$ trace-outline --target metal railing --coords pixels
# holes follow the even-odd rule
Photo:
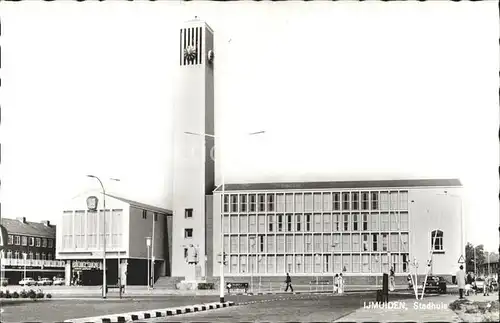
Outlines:
[[[21,259],[3,258],[1,261],[3,266],[19,266],[42,267],[64,267],[65,265],[65,261],[59,260],[47,260]]]

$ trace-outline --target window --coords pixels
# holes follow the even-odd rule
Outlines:
[[[185,229],[185,235],[184,233],[185,238],[192,238],[193,236],[193,229],[191,228],[187,228],[189,229]]]
[[[264,214],[259,214],[258,217],[258,231],[259,233],[263,233],[266,232],[266,215]]]
[[[247,212],[247,195],[241,193],[239,201],[240,203],[240,212]]]
[[[387,234],[382,234],[382,251],[384,252],[388,251],[388,238]]]
[[[391,233],[390,236],[390,250],[392,253],[396,253],[399,252],[399,234],[397,233]]]
[[[158,221],[158,213],[154,212],[154,220],[155,222]]]
[[[260,194],[258,195],[259,205],[259,212],[265,212],[266,210],[265,196],[264,194]]]
[[[409,229],[409,222],[408,213],[406,212],[401,212],[400,216],[401,218],[400,230],[403,231],[408,231]]]
[[[337,214],[333,214],[333,231],[335,232],[339,232],[340,230],[340,214],[336,213]]]
[[[28,242],[28,238],[26,236],[22,236],[21,239],[22,242],[20,243],[24,246],[27,246]]]
[[[357,192],[353,192],[352,195],[352,210],[359,210],[359,193]]]
[[[8,235],[8,244],[11,245],[13,244],[13,236],[12,235]]]
[[[360,235],[358,234],[353,234],[352,237],[352,246],[353,252],[359,252],[360,250]],[[366,251],[365,249],[364,251]]]
[[[314,214],[314,222],[315,220],[314,231],[317,232],[321,232],[322,230],[322,225],[321,214]]]
[[[437,251],[442,251],[444,250],[443,245],[443,232],[440,230],[435,230],[431,232],[431,246],[433,247],[432,250]]]
[[[192,218],[193,216],[193,210],[192,208],[188,208],[186,209],[185,210],[185,218]]]
[[[304,238],[305,248],[305,252],[312,252],[312,235],[305,235]]]
[[[295,238],[295,252],[300,253],[302,253],[304,250],[303,246],[304,244],[303,236],[301,235],[296,235]]]
[[[265,239],[264,235],[260,235],[259,238],[259,252],[265,252]]]
[[[323,232],[331,232],[331,214],[323,214]]]
[[[332,193],[333,210],[338,211],[340,210],[340,193]]]
[[[34,255],[33,252],[29,252],[27,260],[28,259],[34,259]]]
[[[299,232],[301,231],[301,227],[303,215],[299,214],[297,215],[296,216],[296,231]]]
[[[332,239],[331,235],[323,235],[323,252],[331,252]]]
[[[369,255],[367,254],[363,254],[362,257],[362,270],[360,270],[364,273],[369,273],[370,271],[370,266]]]
[[[267,194],[268,211],[269,212],[273,212],[275,211],[274,202],[274,194]]]
[[[343,204],[342,209],[345,210],[349,210],[349,205],[350,201],[349,197],[349,193],[342,193],[342,206]]]
[[[294,245],[293,236],[291,235],[287,235],[285,238],[286,244],[286,248],[285,252],[289,253],[293,253],[294,251]]]
[[[368,225],[368,214],[363,214],[362,217],[362,230],[365,231],[369,230]]]
[[[351,264],[351,258],[353,258],[349,255],[343,255],[342,259],[343,261],[343,266],[342,270],[345,271],[350,272],[351,270],[350,266]]]
[[[405,274],[408,270],[408,258],[406,254],[403,254],[401,255],[402,259],[402,270]]]
[[[352,214],[353,220],[353,226],[352,230],[354,231],[358,231],[359,229],[359,214],[355,213],[357,214]]]
[[[224,195],[223,198],[223,211],[224,213],[228,213],[229,211],[229,197],[228,195]]]
[[[285,199],[285,211],[288,212],[293,212],[294,210],[294,195],[292,194],[286,194]],[[302,212],[302,194],[298,194],[296,195],[295,196],[295,212]]]
[[[238,253],[238,237],[236,236],[231,236],[230,239],[230,253]]]
[[[53,240],[52,239],[48,239],[48,248],[53,248]]]
[[[251,209],[248,211],[252,212],[255,212],[256,210],[256,196],[255,194],[251,194],[249,195],[250,201],[250,205],[249,209]]]
[[[371,230],[374,231],[378,231],[379,229],[379,221],[380,215],[377,213],[373,213],[370,215],[371,221]]]
[[[277,253],[284,253],[285,247],[285,239],[284,235],[277,235],[276,238],[276,243]]]
[[[142,217],[143,219],[147,219],[147,210],[143,210],[142,213]]]
[[[387,213],[382,213],[381,216],[381,231],[389,231],[389,214]]]
[[[291,214],[287,214],[286,217],[286,228],[287,232],[291,232],[293,231],[292,226],[293,222],[292,224],[292,216]]]
[[[268,232],[273,232],[274,230],[274,215],[268,215]]]
[[[394,212],[391,212],[390,217],[390,230],[393,231],[398,231],[399,229],[399,214]]]
[[[361,260],[361,256],[359,255],[352,255],[352,272],[357,273],[361,272],[360,271]]]
[[[279,212],[285,212],[285,198],[284,194],[277,194],[276,197],[276,211]]]
[[[42,240],[42,247],[45,248],[47,247],[47,240],[48,239],[44,238]]]
[[[224,215],[223,222],[223,232],[225,233],[229,233],[230,229],[230,217],[228,215]]]
[[[343,231],[349,231],[349,215],[347,214],[343,214]]]
[[[41,253],[41,260],[46,260],[46,254],[45,253]]]
[[[401,253],[402,252],[407,252],[409,251],[408,242],[408,233],[401,233],[400,238],[400,242],[399,240],[400,246]]]
[[[33,237],[29,237],[28,241],[29,239],[29,246],[34,246],[35,244],[35,238]]]
[[[267,252],[270,253],[274,253],[275,251],[275,236],[273,235],[267,237]]]
[[[21,244],[21,240],[20,236],[18,236],[16,235],[14,239],[15,245],[19,245]]]
[[[302,258],[303,258],[302,255],[296,255],[295,258],[295,273],[302,273],[304,272]]]
[[[247,267],[246,263],[247,259],[247,257],[246,255],[244,256],[240,256],[240,272],[243,273],[247,272]],[[252,269],[250,265],[250,269],[249,272],[252,272]]]
[[[321,211],[322,209],[321,193],[314,193],[313,197],[314,207],[314,211]]]
[[[314,236],[314,251],[317,252],[321,252],[322,244],[321,237],[322,239],[321,235],[317,234],[315,235]]]
[[[374,210],[378,210],[379,208],[378,201],[379,193],[377,192],[372,192],[371,195],[371,209]]]
[[[231,233],[238,233],[238,216],[236,215],[230,215],[230,225]]]
[[[312,271],[312,259],[311,255],[306,255],[304,258],[304,272],[307,273],[311,273]]]
[[[374,233],[373,235],[372,233],[372,251],[376,252],[379,251],[378,248],[378,234]]]
[[[328,193],[324,193],[323,196],[323,211],[328,211],[326,212],[332,211],[332,200],[330,195],[332,194]]]
[[[311,214],[306,214],[305,217],[306,222],[306,226],[305,230],[306,232],[310,232],[311,230]]]
[[[257,237],[255,236],[250,236],[248,237],[249,251],[251,253],[256,253],[257,247],[257,240],[256,242]],[[240,237],[241,240],[246,240],[246,237]],[[240,250],[240,252],[245,252],[242,250]]]
[[[53,260],[53,257],[51,253],[49,253],[47,257],[47,260]]]
[[[40,260],[40,253],[36,252],[38,253],[35,253],[35,260]]]
[[[40,238],[36,238],[36,247],[41,247],[41,239]]]
[[[246,253],[247,251],[247,243],[249,243],[251,247],[253,242],[253,241],[252,237],[249,237],[249,239],[247,242],[246,236],[241,236],[239,240],[239,247],[240,253]],[[231,238],[233,238],[232,236]]]
[[[393,210],[397,210],[398,208],[398,196],[397,192],[393,191],[394,192],[390,192],[390,205],[391,205],[390,209]]]
[[[279,214],[278,216],[277,214],[277,232],[283,232],[283,215]]]
[[[342,251],[345,252],[350,252],[351,250],[351,246],[350,235],[348,234],[343,234],[342,237]]]
[[[380,209],[383,210],[388,210],[389,205],[388,204],[388,192],[380,192]]]
[[[308,193],[304,194],[304,211],[309,212],[311,212],[313,209],[313,197],[311,193]]]
[[[247,230],[251,233],[256,233],[257,225],[257,218],[255,214],[250,214],[249,217],[249,230]]]
[[[14,254],[14,259],[22,259],[20,256],[20,255],[19,251],[15,251]]]
[[[403,191],[399,193],[399,209],[402,210],[407,210],[408,208],[408,193],[407,191]]]
[[[247,215],[240,215],[239,218],[239,232],[242,233],[247,233],[248,223]]]
[[[234,194],[231,194],[230,199],[231,197],[231,212],[234,213],[238,212],[238,195]]]
[[[274,255],[268,255],[267,258],[267,272],[270,273],[275,273],[275,259]]]
[[[238,273],[238,259],[239,257],[235,255],[231,255],[230,258],[230,267],[231,273]]]
[[[362,234],[362,251],[365,252],[370,251],[369,248],[369,235],[367,234]]]
[[[361,195],[361,209],[364,210],[369,210],[369,193],[367,192],[362,192]]]

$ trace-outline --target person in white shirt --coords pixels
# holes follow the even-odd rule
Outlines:
[[[339,275],[339,292],[337,293],[342,294],[344,290],[344,280],[341,272]]]
[[[465,273],[463,269],[463,265],[460,265],[460,269],[456,274],[456,278],[459,291],[460,299],[461,299],[465,298],[463,296],[466,283],[466,277]]]

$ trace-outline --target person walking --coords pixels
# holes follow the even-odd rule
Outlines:
[[[342,275],[342,273],[340,273],[339,276],[339,287],[338,292],[339,294],[343,294],[344,290],[344,279]]]
[[[289,287],[290,289],[293,294],[293,290],[291,278],[289,274],[290,273],[286,273],[286,279],[285,284],[286,282],[286,287],[285,292],[289,291],[288,290]]]
[[[465,273],[463,269],[463,265],[460,265],[460,269],[456,274],[456,278],[459,291],[460,299],[461,299],[465,298],[463,296],[466,283],[466,277]]]
[[[334,278],[334,282],[333,280],[334,286],[334,293],[338,293],[339,289],[339,277],[337,273]]]
[[[490,287],[491,281],[490,277],[486,277],[484,281],[483,292],[483,296],[489,296]]]

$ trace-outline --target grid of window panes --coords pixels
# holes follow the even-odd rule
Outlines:
[[[229,274],[253,274],[280,275],[286,272],[297,274],[313,274],[339,272],[344,271],[348,273],[376,273],[387,272],[391,266],[397,273],[408,272],[409,235],[408,191],[365,191],[324,192],[228,193],[223,197],[223,214],[224,250],[228,255],[228,261],[224,271]]]

